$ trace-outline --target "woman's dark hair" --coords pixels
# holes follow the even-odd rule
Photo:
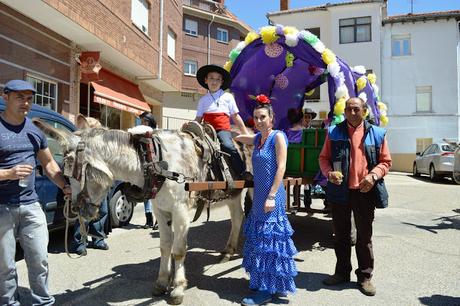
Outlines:
[[[274,114],[272,106],[270,103],[257,103],[254,109],[266,109],[269,115],[274,117]]]
[[[157,127],[157,123],[154,117],[151,113],[147,112],[143,112],[140,116],[141,119],[144,119],[148,121],[149,125],[151,128],[156,129]]]
[[[298,123],[302,121],[304,115],[302,109],[291,108],[289,109],[288,110],[287,117],[291,125],[297,124]]]

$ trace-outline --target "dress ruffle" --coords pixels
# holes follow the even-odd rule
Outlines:
[[[295,292],[295,284],[292,278],[297,275],[297,271],[293,257],[297,251],[291,238],[293,230],[286,217],[281,220],[273,222],[269,221],[255,220],[249,216],[244,226],[244,232],[246,239],[243,252],[244,256],[242,265],[250,275],[250,288],[260,290],[266,290],[272,293],[276,293]]]

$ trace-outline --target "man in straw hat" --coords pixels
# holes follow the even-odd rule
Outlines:
[[[223,151],[231,155],[231,159],[232,167],[235,172],[240,178],[244,178],[246,174],[245,164],[242,159],[233,143],[230,124],[230,117],[238,128],[242,134],[248,133],[242,119],[239,114],[239,110],[232,94],[224,91],[231,85],[231,77],[228,71],[217,65],[204,65],[198,71],[196,77],[201,86],[208,90],[208,93],[201,97],[198,104],[197,114],[195,120],[199,122],[206,122],[213,126],[215,129]]]
[[[317,114],[318,113],[314,112],[311,108],[305,108],[303,111],[304,115],[304,119],[303,126],[306,128],[311,128],[311,124],[313,119],[316,118]]]

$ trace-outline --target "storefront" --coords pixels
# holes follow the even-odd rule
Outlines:
[[[99,119],[104,126],[114,129],[127,129],[135,125],[136,117],[145,111],[151,112],[151,108],[146,102],[137,84],[131,82],[105,69],[101,69],[99,73],[99,80],[80,84],[80,113]]]

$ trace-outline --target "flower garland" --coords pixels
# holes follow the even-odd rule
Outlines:
[[[274,26],[267,26],[260,28],[259,33],[253,32],[249,32],[244,39],[229,53],[229,61],[225,62],[224,69],[230,72],[233,64],[244,48],[256,40],[260,38],[265,45],[269,45],[275,43],[282,36],[284,36],[286,45],[290,47],[294,47],[298,45],[299,41],[302,40],[310,45],[314,50],[320,54],[323,61],[327,67],[327,71],[336,81],[337,87],[335,93],[336,101],[333,108],[334,117],[331,123],[336,124],[342,122],[344,118],[345,101],[350,97],[345,81],[344,73],[341,69],[336,56],[330,49],[326,48],[319,38],[308,30],[298,31],[295,27],[287,26],[278,25]],[[380,123],[384,126],[388,123],[387,110],[386,106],[380,100],[376,83],[376,78],[375,74],[369,74],[366,78],[364,66],[356,66],[352,70],[363,75],[356,80],[356,84],[359,95],[358,96],[367,102],[367,95],[362,91],[369,83],[373,89],[378,102],[378,106],[380,113]],[[291,53],[287,53],[286,58],[286,66],[291,67],[295,57]],[[306,94],[312,94],[312,91]]]

